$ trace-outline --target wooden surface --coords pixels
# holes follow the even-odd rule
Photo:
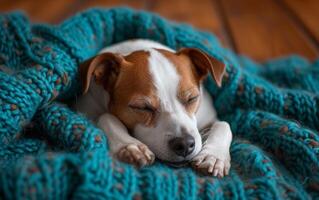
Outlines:
[[[190,23],[197,28],[215,33],[220,39],[224,45],[239,53],[247,55],[261,61],[280,56],[291,54],[300,54],[312,60],[319,56],[319,0],[89,0],[54,0],[50,1],[38,0],[0,0],[0,12],[7,12],[19,9],[27,13],[32,21],[36,23],[41,22],[56,24],[77,12],[92,7],[130,6],[136,9],[142,9],[154,12],[174,21]]]

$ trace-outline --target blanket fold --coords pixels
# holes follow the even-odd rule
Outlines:
[[[258,63],[222,47],[214,35],[197,30],[187,25],[173,23],[151,13],[123,8],[93,9],[78,14],[58,25],[30,25],[26,17],[20,13],[0,14],[0,111],[0,197],[4,199],[184,199],[301,199],[319,198],[319,60],[312,63],[302,57],[292,56]],[[151,166],[138,169],[112,159],[108,152],[107,138],[103,132],[83,116],[59,102],[75,98],[81,87],[77,76],[79,63],[98,53],[103,47],[132,38],[145,38],[158,41],[174,49],[185,47],[199,48],[227,64],[227,69],[222,88],[217,88],[210,76],[205,81],[205,86],[214,99],[214,105],[221,119],[230,122],[234,137],[231,147],[232,167],[229,176],[221,179],[196,174],[190,167],[175,169],[158,162]]]

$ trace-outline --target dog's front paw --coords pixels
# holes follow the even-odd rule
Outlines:
[[[153,152],[151,152],[147,146],[143,144],[137,144],[131,143],[133,144],[129,144],[120,149],[117,154],[118,159],[122,161],[127,163],[132,164],[138,167],[142,167],[146,165],[149,165],[153,163],[155,159],[155,156]]]
[[[202,173],[207,175],[211,175],[221,177],[225,176],[229,174],[230,164],[230,158],[229,153],[228,153],[224,155],[219,155],[219,152],[214,152],[214,149],[204,148],[198,155],[193,158],[192,163],[193,168],[198,171]]]

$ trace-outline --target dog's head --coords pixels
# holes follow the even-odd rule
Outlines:
[[[151,49],[140,51],[136,51],[126,56],[110,53],[103,53],[85,62],[81,67],[83,86],[84,93],[88,91],[90,82],[94,81],[108,92],[110,96],[110,101],[108,105],[110,112],[118,118],[129,130],[133,137],[138,139],[149,147],[159,159],[171,162],[182,162],[187,161],[194,157],[202,149],[202,144],[201,137],[197,128],[197,123],[195,115],[200,103],[200,83],[209,72],[220,87],[225,68],[224,64],[200,50],[191,48],[185,48],[175,53],[160,49]]]

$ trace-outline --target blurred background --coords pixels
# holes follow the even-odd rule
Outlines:
[[[247,55],[259,61],[263,61],[267,59],[290,54],[300,54],[312,60],[319,56],[319,0],[89,0],[51,0],[47,1],[41,0],[0,0],[0,12],[9,12],[15,10],[22,10],[29,15],[31,21],[35,23],[47,23],[56,24],[78,12],[93,7],[104,7],[125,6],[155,12],[171,20],[190,24],[197,28],[207,31],[215,33],[225,47],[230,48],[239,53]]]

